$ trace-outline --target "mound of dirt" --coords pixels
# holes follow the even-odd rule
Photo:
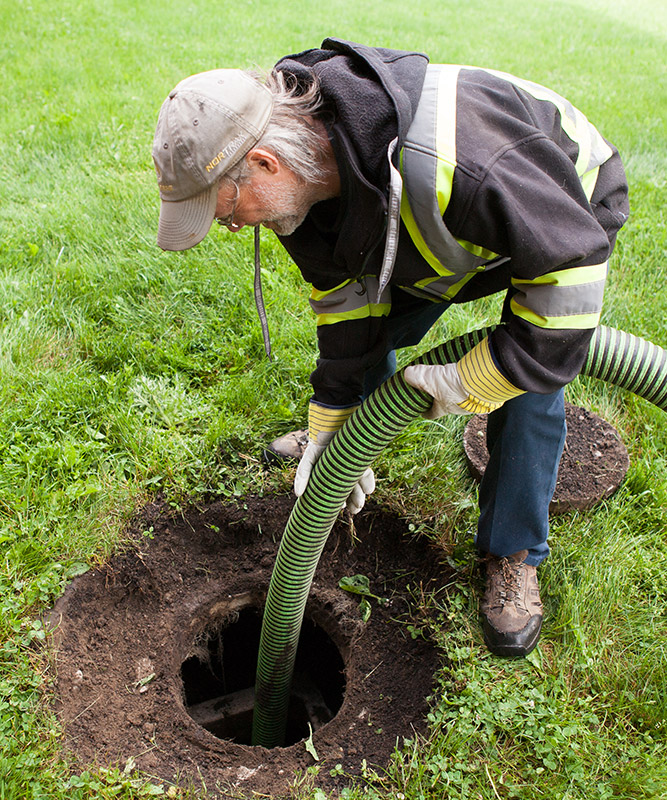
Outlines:
[[[246,610],[261,612],[281,536],[294,500],[286,496],[246,498],[237,505],[217,504],[181,515],[156,505],[145,510],[132,535],[133,545],[103,567],[76,578],[50,614],[57,679],[57,711],[65,729],[65,743],[80,764],[124,765],[130,756],[144,772],[167,781],[188,780],[224,797],[284,796],[296,776],[315,764],[321,767],[316,784],[332,792],[346,782],[329,774],[337,763],[347,775],[359,775],[363,763],[386,766],[397,743],[423,729],[439,657],[432,643],[420,637],[412,638],[408,628],[420,592],[445,586],[449,574],[432,545],[409,536],[405,522],[372,506],[356,517],[354,538],[348,521],[341,519],[332,530],[314,579],[305,620],[323,630],[340,655],[342,698],[335,716],[312,733],[317,762],[302,738],[284,747],[265,749],[214,735],[215,725],[199,724],[221,702],[215,697],[228,676],[208,676],[213,641]],[[358,597],[338,588],[341,577],[366,575],[373,593],[390,601],[384,605],[371,598],[371,618],[362,620]],[[235,703],[254,685],[254,654],[249,654],[234,677]],[[243,650],[245,635],[229,640],[226,649]]]
[[[563,454],[560,462],[556,486],[550,510],[553,515],[574,509],[585,510],[613,494],[620,487],[629,467],[628,452],[615,428],[596,414],[583,408],[565,403],[567,434]],[[470,474],[477,481],[481,480],[489,459],[486,443],[486,415],[479,415],[472,418],[464,430],[464,449]]]

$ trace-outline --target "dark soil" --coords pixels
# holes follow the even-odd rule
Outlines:
[[[559,467],[557,482],[550,510],[552,514],[564,512],[573,509],[583,510],[591,507],[614,493],[623,481],[629,467],[628,453],[619,435],[613,426],[595,414],[583,408],[566,403],[567,434],[564,450]],[[466,427],[464,433],[464,447],[469,470],[473,478],[480,481],[490,457],[486,445],[486,416],[474,416]]]
[[[246,498],[239,506],[218,504],[182,515],[157,506],[146,509],[131,538],[134,544],[107,564],[76,579],[51,613],[57,680],[57,710],[65,728],[65,743],[80,764],[124,765],[131,756],[140,770],[165,781],[190,781],[224,797],[285,796],[294,778],[316,763],[302,740],[281,748],[266,749],[219,738],[194,721],[188,713],[183,677],[202,658],[215,634],[239,619],[239,613],[260,613],[281,537],[292,505],[291,497]],[[355,518],[357,540],[352,542],[349,522],[341,519],[333,528],[316,573],[306,613],[307,624],[325,632],[337,650],[344,666],[342,704],[335,717],[314,732],[313,739],[321,768],[316,783],[331,793],[350,780],[330,777],[330,770],[339,763],[348,775],[360,774],[363,762],[386,766],[397,743],[423,729],[440,655],[424,638],[412,638],[406,624],[414,613],[412,593],[444,586],[449,573],[431,544],[409,537],[404,521],[372,507]],[[338,588],[339,578],[358,574],[368,576],[372,592],[391,601],[386,607],[373,600],[370,621],[361,622],[359,598]],[[236,679],[254,685],[254,670],[247,666]]]

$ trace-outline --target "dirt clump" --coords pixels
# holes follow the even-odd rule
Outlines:
[[[49,615],[57,676],[57,711],[65,730],[65,743],[79,764],[124,765],[131,756],[139,769],[159,780],[204,783],[212,797],[286,796],[295,777],[314,765],[321,767],[315,783],[330,793],[350,781],[329,773],[339,763],[347,776],[360,774],[364,760],[370,765],[386,766],[396,745],[426,728],[427,702],[441,659],[432,643],[421,637],[413,638],[408,627],[421,592],[444,587],[451,572],[431,543],[411,536],[404,521],[372,505],[355,518],[355,538],[343,517],[333,527],[315,575],[305,616],[310,625],[323,630],[340,655],[343,670],[340,709],[312,735],[318,762],[301,739],[280,748],[264,749],[217,736],[190,716],[189,703],[205,716],[217,701],[206,700],[198,685],[184,688],[185,673],[202,677],[215,639],[241,615],[261,612],[281,536],[294,501],[291,496],[246,497],[237,504],[218,503],[180,514],[156,504],[144,510],[131,533],[131,545],[101,568],[89,571],[74,581]],[[390,601],[383,605],[371,598],[371,618],[363,622],[358,597],[338,588],[341,577],[365,575],[374,594]],[[236,699],[254,683],[252,654],[235,677]],[[243,649],[245,639],[241,635],[227,649]],[[213,684],[228,677],[216,675]]]
[[[557,482],[550,508],[552,514],[562,513],[572,509],[585,510],[613,494],[620,487],[629,467],[629,456],[620,436],[613,426],[589,410],[567,403],[565,404],[567,433],[563,454],[560,461]],[[470,474],[477,481],[481,480],[489,459],[486,443],[486,415],[480,415],[472,418],[464,430],[464,449]]]

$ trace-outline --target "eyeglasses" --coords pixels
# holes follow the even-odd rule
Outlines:
[[[234,184],[235,190],[235,196],[232,202],[232,209],[230,214],[223,218],[216,218],[217,223],[222,226],[229,227],[234,227],[234,217],[236,212],[240,194],[240,188],[236,181],[230,181]]]

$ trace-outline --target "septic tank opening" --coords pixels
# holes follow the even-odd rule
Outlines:
[[[198,639],[180,668],[186,709],[193,720],[218,738],[246,745],[251,744],[252,719],[254,704],[254,686],[262,619],[258,608],[248,606],[234,615],[234,619],[220,622],[206,630]],[[339,650],[325,631],[311,620],[304,618],[296,658],[289,708],[285,745],[294,744],[333,719],[343,703],[345,686],[344,663]]]
[[[238,498],[235,502],[175,509],[165,504],[147,507],[130,532],[132,545],[74,580],[49,616],[48,665],[53,668],[56,710],[65,732],[61,741],[68,763],[79,769],[122,766],[131,752],[141,773],[171,785],[178,774],[178,785],[224,797],[284,797],[294,794],[295,776],[307,775],[315,760],[301,739],[290,746],[268,750],[218,738],[187,715],[182,664],[197,655],[206,663],[211,634],[224,629],[223,641],[231,651],[238,624],[245,653],[246,617],[258,623],[283,532],[294,504],[293,494]],[[316,785],[328,796],[337,796],[372,767],[383,770],[405,738],[427,734],[435,678],[443,667],[442,655],[427,633],[426,615],[449,603],[453,575],[439,547],[409,529],[408,521],[369,502],[355,520],[355,539],[351,541],[349,521],[341,517],[334,526],[318,564],[305,613],[307,631],[318,625],[332,640],[344,664],[344,680],[339,659],[332,675],[319,682],[328,688],[337,679],[340,708],[320,689],[335,718],[314,733],[312,742],[321,763],[341,765],[341,770],[320,769]],[[342,576],[366,575],[373,594],[391,598],[391,606],[372,602],[371,618],[362,618],[358,597],[339,588]],[[329,670],[330,647],[313,671]],[[187,677],[191,705],[198,704],[190,673]],[[438,596],[438,604],[422,604],[422,597]],[[226,688],[209,686],[209,699]],[[251,666],[238,671],[254,673],[254,653]],[[148,539],[144,533],[152,526],[155,535]],[[252,673],[244,682],[247,689],[254,680]],[[315,656],[322,645],[307,648]],[[426,632],[413,639],[410,630]]]

